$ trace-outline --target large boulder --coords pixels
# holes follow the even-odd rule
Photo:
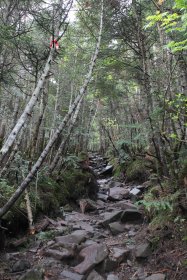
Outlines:
[[[101,222],[102,225],[106,227],[107,226],[111,223],[116,221],[120,219],[121,215],[123,212],[124,211],[114,211],[111,213],[108,212],[104,213],[104,220],[102,221]]]
[[[87,247],[81,250],[80,255],[79,253],[80,258],[81,258],[85,259],[78,265],[74,267],[74,271],[78,273],[83,275],[87,273],[92,270],[95,266],[104,260],[108,255],[108,250],[105,244],[94,244],[92,245]]]

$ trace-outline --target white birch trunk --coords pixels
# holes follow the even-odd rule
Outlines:
[[[66,125],[69,120],[70,120],[80,101],[84,96],[86,92],[87,87],[91,79],[93,71],[99,51],[103,26],[103,0],[101,1],[101,5],[100,27],[98,37],[98,39],[93,57],[91,61],[88,73],[78,95],[73,103],[71,108],[60,125],[59,127],[54,134],[52,138],[48,143],[35,164],[27,176],[21,184],[7,202],[1,209],[0,207],[0,218],[5,215],[14,204],[24,191],[32,180],[35,175],[41,166],[47,155],[55,142],[58,138],[63,129]]]
[[[60,159],[60,157],[61,155],[68,138],[69,138],[71,134],[73,129],[78,116],[83,98],[79,101],[79,102],[76,109],[74,114],[71,119],[69,126],[69,131],[66,137],[62,142],[59,147],[57,152],[51,164],[50,165],[49,170],[49,174],[51,174],[57,165]]]

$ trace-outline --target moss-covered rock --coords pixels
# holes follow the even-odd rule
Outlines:
[[[137,181],[141,183],[141,182],[145,182],[148,178],[149,176],[149,172],[147,168],[144,160],[137,159],[133,161],[127,166],[126,173],[125,173],[127,181]]]
[[[62,177],[64,188],[63,192],[65,193],[67,201],[70,200],[75,201],[81,198],[89,197],[90,198],[95,199],[98,191],[98,185],[94,175],[90,172],[87,170],[76,169],[74,170],[69,170],[62,174]]]

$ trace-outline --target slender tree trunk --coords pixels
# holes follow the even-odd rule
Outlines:
[[[81,104],[82,102],[82,98],[79,102],[77,107],[75,111],[73,116],[72,117],[69,125],[69,129],[68,133],[66,137],[62,142],[59,147],[57,152],[49,168],[49,174],[51,174],[53,172],[59,161],[65,146],[71,134],[77,119],[79,111],[80,111]]]
[[[47,82],[44,87],[44,91],[42,96],[40,110],[40,114],[37,121],[35,125],[35,130],[33,134],[32,140],[31,153],[31,158],[34,158],[34,155],[37,155],[37,144],[39,136],[40,127],[43,120],[46,107],[47,103],[47,101],[46,103],[47,93],[45,89],[46,89],[45,87],[47,87]]]

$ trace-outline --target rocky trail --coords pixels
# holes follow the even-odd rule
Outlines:
[[[137,208],[135,202],[142,197],[144,185],[129,186],[117,181],[112,176],[112,166],[108,166],[102,157],[96,154],[90,155],[90,164],[92,168],[97,175],[99,187],[100,185],[97,202],[86,199],[80,200],[80,207],[75,210],[69,209],[61,209],[59,216],[54,218],[44,217],[37,222],[36,226],[36,234],[32,236],[25,236],[15,240],[11,240],[7,250],[1,253],[0,276],[0,280],[43,280],[80,280],[84,279],[91,280],[162,280],[166,279],[165,271],[157,271],[156,264],[154,267],[154,258],[151,258],[152,250],[148,235],[142,233],[146,225],[144,215],[141,210]]]

